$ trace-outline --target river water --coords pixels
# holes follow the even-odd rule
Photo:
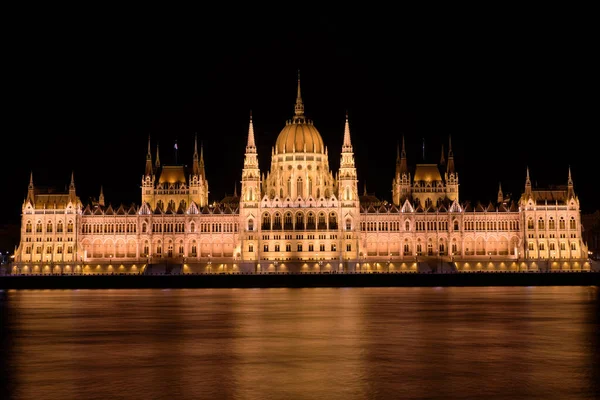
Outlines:
[[[348,288],[273,289],[210,289],[18,290],[0,291],[0,399],[246,399],[251,400],[292,399],[360,400],[365,399],[600,399],[600,295],[598,287],[574,287]]]

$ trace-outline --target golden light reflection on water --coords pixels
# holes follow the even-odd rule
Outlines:
[[[450,288],[234,289],[9,291],[0,293],[2,343],[0,369],[4,383],[0,396],[4,399],[355,399],[507,399],[526,398],[555,399],[598,399],[600,375],[599,364],[599,295],[596,287],[560,287],[500,288]]]

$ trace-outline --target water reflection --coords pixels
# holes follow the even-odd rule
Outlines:
[[[596,399],[599,393],[599,295],[596,287],[503,287],[495,288],[388,288],[234,289],[9,291],[0,293],[1,320],[0,369],[3,379],[0,397],[4,399],[316,399],[481,399]]]

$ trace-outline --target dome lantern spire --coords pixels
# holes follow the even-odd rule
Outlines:
[[[300,75],[300,71],[298,70],[297,91],[297,97],[295,107],[295,112],[294,121],[304,117],[304,107],[301,95]]]

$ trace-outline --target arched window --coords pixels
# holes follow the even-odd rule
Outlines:
[[[312,196],[313,192],[313,185],[312,178],[309,177],[308,180],[308,196]]]
[[[264,213],[266,214],[263,214],[262,225],[262,229],[265,230],[270,230],[271,228],[271,219],[269,214],[268,213]]]
[[[291,182],[292,178],[290,178],[292,177],[288,178],[287,183],[287,195],[291,197],[292,195],[291,186]]]
[[[57,224],[57,230],[56,228],[57,233],[63,233],[63,222],[61,221],[60,220]]]
[[[314,213],[310,212],[308,215],[307,222],[307,229],[315,229],[315,217]]]
[[[410,231],[410,223],[411,222],[407,221],[405,223],[405,231]]]
[[[169,207],[170,209],[175,211],[176,210],[175,208],[175,204],[174,200],[170,200],[169,203]]]
[[[27,221],[26,227],[26,231],[27,233],[31,233],[32,231],[32,225],[31,221]]]
[[[73,226],[73,221],[71,220],[69,220],[67,226],[67,232],[69,233],[73,233],[74,225]]]
[[[569,226],[569,229],[574,230],[576,229],[576,222],[574,218],[575,217],[571,217]]]
[[[280,230],[282,229],[282,220],[281,215],[280,213],[276,213],[274,217],[274,220],[273,229]]]
[[[248,229],[249,231],[253,231],[253,226],[254,224],[253,219],[249,219],[248,222]]]
[[[538,221],[538,229],[541,230],[545,229],[545,225],[544,220],[540,217]]]
[[[563,230],[566,229],[566,225],[565,221],[563,217],[561,217],[559,221],[559,229]]]
[[[549,221],[549,229],[553,230],[556,229],[555,225],[555,221],[552,216],[551,218],[550,216]]]
[[[299,211],[296,215],[296,219],[295,228],[297,230],[303,230],[304,228],[304,217],[302,213],[300,212]]]
[[[284,219],[284,229],[288,230],[293,229],[292,215],[291,212],[289,212],[285,214]]]
[[[53,231],[52,226],[52,222],[50,221],[48,221],[47,224],[46,232],[49,233],[51,233]]]
[[[350,218],[349,218],[347,219],[346,220],[346,230],[349,231],[352,229],[352,222]]]
[[[344,192],[344,200],[350,200],[351,198],[350,192],[350,188],[347,186],[346,185]]]
[[[302,178],[298,178],[297,183],[297,196],[295,197],[303,197],[303,185]]]
[[[324,213],[320,213],[318,216],[318,229],[320,230],[325,229],[327,228],[326,223],[325,215]]]
[[[337,217],[334,211],[329,214],[329,219],[328,226],[329,224],[329,229],[337,229]]]
[[[38,221],[36,225],[36,233],[42,233],[42,225],[41,221]]]
[[[147,231],[147,224],[144,222],[142,225],[142,233],[146,233]]]
[[[532,218],[529,218],[528,221],[527,228],[530,229],[534,229],[534,223]]]
[[[190,224],[190,232],[194,232],[196,231],[195,224],[196,223],[192,222]]]
[[[459,224],[457,220],[455,220],[454,223],[454,230],[457,231],[459,230]]]

